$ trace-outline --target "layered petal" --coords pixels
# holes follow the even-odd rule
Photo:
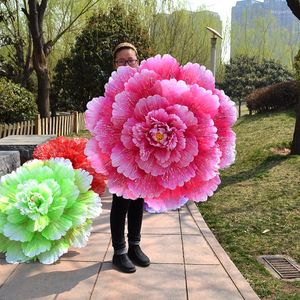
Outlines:
[[[93,168],[107,175],[109,191],[127,199],[145,198],[148,210],[154,212],[161,212],[180,207],[188,200],[199,201],[204,201],[213,194],[220,182],[219,169],[228,166],[235,160],[235,137],[232,127],[236,119],[235,107],[228,97],[221,91],[215,89],[215,81],[212,73],[203,66],[189,63],[182,67],[171,55],[158,55],[142,62],[140,67],[134,71],[127,67],[122,68],[113,74],[106,87],[104,98],[88,105],[88,116],[87,120],[90,124],[89,129],[93,137],[87,145],[85,152],[88,156]]]
[[[53,263],[72,246],[85,244],[89,235],[92,219],[101,213],[101,201],[98,195],[89,188],[93,177],[87,171],[80,169],[73,169],[71,161],[60,157],[47,160],[33,160],[26,163],[14,172],[5,176],[0,182],[0,252],[5,253],[7,262],[12,263],[18,263],[38,260],[43,263]]]

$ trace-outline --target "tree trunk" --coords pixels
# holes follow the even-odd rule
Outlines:
[[[300,98],[298,101],[297,113],[296,116],[296,120],[294,133],[293,140],[291,148],[291,155],[300,155]]]
[[[288,0],[286,1],[288,6],[294,15],[299,19],[300,19],[300,1],[298,0]]]
[[[24,7],[23,11],[28,19],[28,23],[32,39],[33,45],[33,52],[32,57],[33,67],[36,73],[38,81],[38,94],[37,101],[39,112],[42,117],[50,117],[50,107],[49,94],[50,82],[48,74],[48,59],[47,57],[50,52],[51,47],[50,46],[51,42],[44,44],[43,28],[43,24],[44,16],[47,5],[48,0],[42,0],[39,4],[38,0],[28,0],[29,11],[28,13]]]
[[[36,71],[38,82],[38,92],[37,103],[39,112],[42,118],[43,117],[49,117],[50,115],[50,109],[49,111],[50,103],[49,97],[50,85],[49,78],[47,69],[45,69],[45,70],[37,72]]]

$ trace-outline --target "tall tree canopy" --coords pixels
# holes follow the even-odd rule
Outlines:
[[[128,13],[124,5],[117,5],[108,12],[103,12],[92,16],[80,35],[76,38],[76,42],[69,55],[65,58],[59,61],[55,69],[55,75],[53,83],[53,97],[56,103],[56,108],[67,110],[77,110],[84,111],[86,108],[86,103],[93,97],[102,95],[104,91],[104,86],[113,70],[113,62],[112,51],[117,44],[121,42],[126,41],[133,43],[138,49],[140,59],[146,58],[153,54],[151,51],[149,33],[145,27],[139,15]]]

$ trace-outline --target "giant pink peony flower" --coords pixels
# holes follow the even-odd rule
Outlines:
[[[231,128],[236,120],[236,110],[234,104],[223,92],[216,89],[214,78],[211,72],[201,65],[189,63],[182,67],[171,55],[158,55],[142,62],[138,69],[127,67],[119,67],[117,71],[113,73],[105,89],[104,97],[95,98],[87,104],[86,125],[94,137],[87,144],[85,152],[96,171],[107,175],[109,191],[125,198],[135,199],[140,197],[145,198],[148,207],[155,211],[163,211],[179,207],[188,200],[198,201],[205,201],[217,188],[220,183],[219,170],[230,165],[235,160],[235,135]]]

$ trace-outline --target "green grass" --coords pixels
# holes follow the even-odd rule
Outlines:
[[[275,254],[282,254],[291,256],[300,264],[300,156],[294,156],[286,155],[286,151],[292,140],[295,123],[295,115],[291,112],[278,112],[269,114],[260,114],[252,116],[247,115],[240,117],[234,128],[237,135],[237,156],[235,164],[221,173],[222,183],[216,193],[206,202],[199,205],[199,209],[208,225],[236,265],[262,299],[283,300],[300,300],[300,282],[286,282],[272,277],[257,260],[258,255]]]

